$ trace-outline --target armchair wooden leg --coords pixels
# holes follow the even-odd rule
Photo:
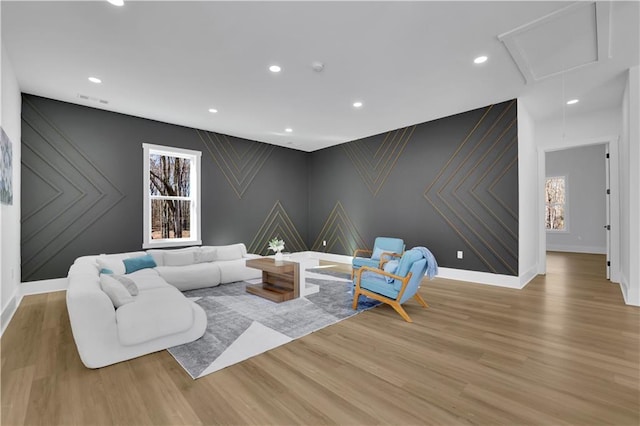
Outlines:
[[[423,307],[428,308],[428,305],[425,300],[421,297],[419,293],[416,293],[414,296],[414,297]]]
[[[352,309],[355,310],[357,309],[358,301],[359,298],[359,294],[355,288],[354,289],[354,295],[352,305]]]
[[[400,314],[405,321],[411,323],[413,322],[409,315],[408,315],[404,309],[399,303],[395,302],[389,302],[389,304],[393,307],[396,312]]]

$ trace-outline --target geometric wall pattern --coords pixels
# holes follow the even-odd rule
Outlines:
[[[436,177],[426,188],[423,195],[452,230],[466,243],[467,249],[471,250],[492,273],[507,271],[517,276],[518,255],[517,214],[501,197],[500,187],[506,180],[514,178],[512,172],[517,170],[517,125],[516,100],[488,107],[478,121],[464,137],[451,157],[442,160],[443,164]]]
[[[294,224],[289,217],[279,200],[278,199],[260,227],[254,238],[247,248],[248,252],[264,255],[274,254],[268,248],[268,241],[276,237],[285,241],[285,252],[298,252],[308,250],[304,239],[301,237]]]
[[[229,184],[240,199],[265,163],[274,148],[274,145],[249,141],[231,140],[229,136],[206,131],[196,130],[198,135],[204,144],[214,161],[218,166],[224,175]]]
[[[24,101],[22,112],[22,186],[38,196],[22,196],[21,244],[22,281],[27,281],[34,278],[40,269],[48,263],[53,262],[56,255],[124,198],[123,194],[89,157],[80,150],[75,142],[71,140],[60,131],[29,101]]]
[[[374,197],[376,196],[382,187],[415,130],[415,125],[385,133],[383,138],[367,138],[347,143],[341,145],[365,184]]]
[[[323,226],[311,248],[312,251],[328,252],[333,253],[346,253],[351,254],[357,249],[367,249],[369,247],[360,235],[356,227],[347,214],[339,200],[324,222]],[[326,246],[323,246],[323,241],[326,241]]]

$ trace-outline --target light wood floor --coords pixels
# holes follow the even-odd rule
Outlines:
[[[182,425],[213,424],[368,424],[581,425],[636,425],[640,424],[639,344],[640,308],[625,306],[618,286],[604,280],[603,256],[549,253],[547,277],[538,277],[522,291],[441,279],[425,282],[420,292],[431,306],[424,310],[413,300],[404,305],[415,323],[406,323],[389,306],[375,308],[271,351],[198,380],[192,380],[166,351],[97,370],[83,368],[73,344],[63,292],[26,297],[1,340],[1,425],[177,424]]]

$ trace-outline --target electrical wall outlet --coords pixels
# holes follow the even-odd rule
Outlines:
[[[463,259],[463,251],[459,250],[461,251],[457,251],[457,259]]]
[[[326,247],[327,243],[326,245],[326,240],[323,240],[322,245]]]

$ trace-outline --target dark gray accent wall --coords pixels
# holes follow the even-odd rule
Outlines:
[[[22,118],[22,281],[64,277],[74,259],[83,255],[142,250],[142,142],[202,151],[202,244],[245,243],[250,252],[267,254],[267,240],[277,235],[285,239],[287,251],[315,250],[350,255],[355,248],[370,247],[377,235],[404,237],[408,247],[420,245],[431,249],[443,267],[517,275],[518,221],[517,126],[516,102],[512,101],[397,130],[311,153],[293,150],[257,142],[23,94]],[[464,250],[464,260],[456,259],[456,250]]]
[[[310,194],[309,209],[309,235],[316,236],[311,249],[351,255],[354,249],[366,244],[370,249],[376,236],[403,237],[408,247],[425,246],[433,252],[440,266],[454,268],[513,275],[518,274],[518,185],[517,162],[517,101],[511,101],[370,137],[314,152],[311,156],[309,175]],[[457,259],[458,250],[463,251],[464,259]]]
[[[22,108],[22,222],[21,237],[22,281],[64,277],[75,258],[84,255],[142,250],[143,159],[142,142],[202,151],[202,244],[222,244],[244,242],[255,252],[266,253],[266,243],[258,240],[266,234],[271,238],[277,234],[288,240],[287,249],[292,251],[307,250],[307,153],[266,144],[86,107],[24,94]]]

